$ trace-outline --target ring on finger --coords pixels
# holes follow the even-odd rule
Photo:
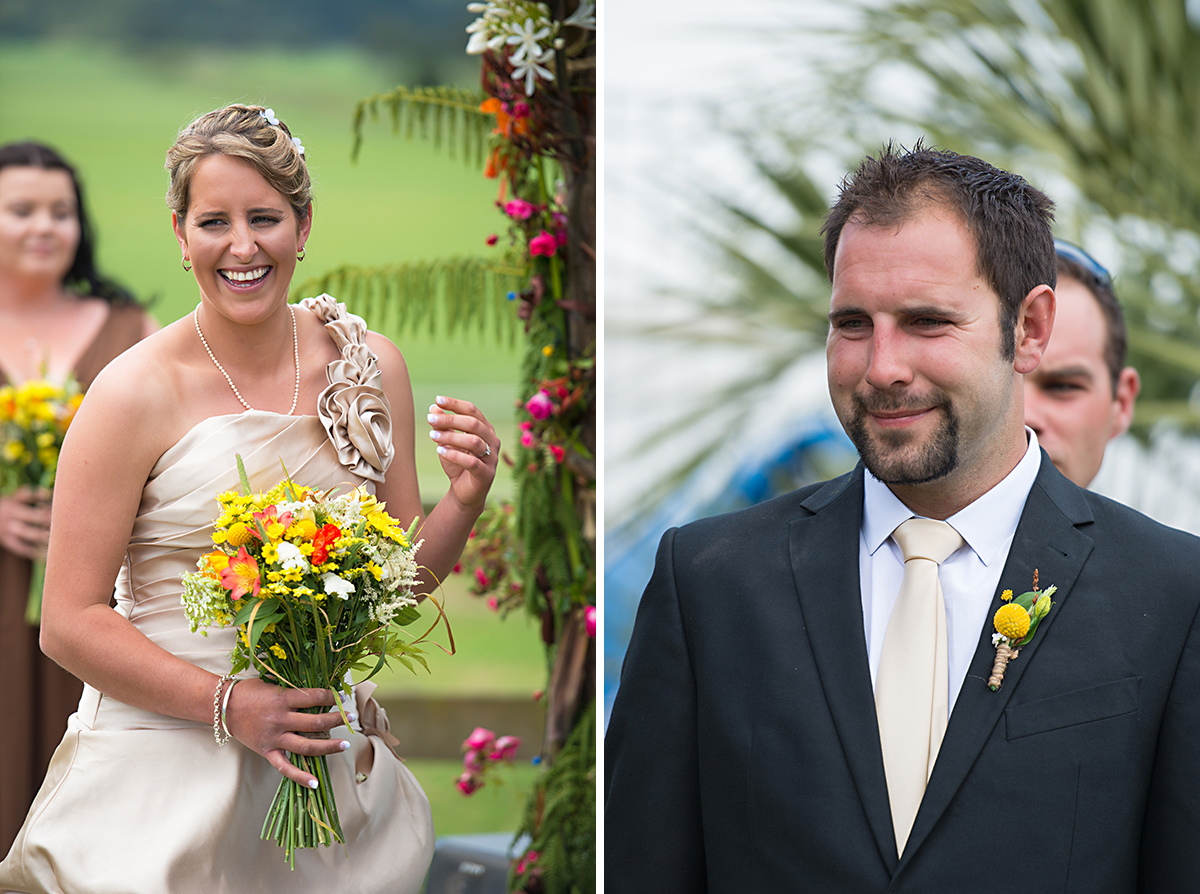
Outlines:
[[[491,449],[489,444],[485,440],[485,452],[476,456],[482,460],[486,458],[491,455]]]

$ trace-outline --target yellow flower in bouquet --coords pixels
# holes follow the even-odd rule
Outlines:
[[[60,385],[42,379],[30,380],[18,386],[0,386],[0,496],[7,496],[23,487],[45,490],[53,489],[63,438],[84,397],[77,383],[72,377]],[[26,610],[26,622],[34,626],[39,625],[45,569],[44,562],[34,561],[32,570]]]
[[[182,600],[192,630],[206,635],[206,627],[238,627],[230,668],[234,674],[253,667],[267,681],[294,688],[326,688],[349,695],[348,671],[365,672],[368,680],[392,658],[414,670],[414,661],[428,668],[418,644],[428,636],[410,637],[401,629],[420,618],[414,590],[419,569],[414,557],[420,544],[412,541],[416,520],[406,532],[373,495],[360,486],[340,495],[322,494],[287,479],[266,492],[252,493],[239,455],[237,459],[244,492],[229,491],[217,497],[220,508],[212,538],[215,549],[199,558],[196,571],[184,574]],[[276,840],[294,869],[294,849],[343,841],[325,758],[291,755],[292,762],[320,780],[316,791],[283,778],[264,823],[262,837]]]
[[[61,386],[45,380],[31,380],[17,386],[6,385],[0,388],[0,493],[6,495],[23,486],[46,489],[52,488],[63,438],[83,398],[77,383],[71,378]]]

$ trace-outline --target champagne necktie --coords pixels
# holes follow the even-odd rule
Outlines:
[[[875,698],[886,779],[898,851],[902,854],[945,732],[948,718],[947,637],[944,600],[938,576],[939,565],[965,542],[948,523],[930,519],[912,518],[899,525],[892,535],[904,555],[905,567],[902,584],[886,631],[876,681]]]

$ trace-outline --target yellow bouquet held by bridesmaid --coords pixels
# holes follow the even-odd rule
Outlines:
[[[417,521],[405,532],[372,494],[360,486],[340,495],[322,494],[286,479],[264,493],[251,493],[240,455],[237,459],[243,492],[229,491],[217,497],[222,511],[214,523],[214,550],[200,558],[197,571],[183,574],[183,602],[193,633],[209,627],[237,627],[239,632],[231,659],[233,675],[253,667],[265,681],[296,688],[327,688],[339,694],[339,703],[351,694],[348,671],[374,676],[391,657],[413,670],[415,661],[428,668],[419,644],[429,633],[413,639],[400,629],[419,619],[415,589],[418,570],[415,555],[420,545],[412,540]],[[295,849],[344,842],[325,757],[290,755],[290,761],[318,779],[315,791],[283,777],[262,829],[262,838],[277,841],[293,869]]]
[[[74,378],[69,378],[63,385],[40,379],[30,380],[18,386],[6,385],[0,388],[0,496],[7,496],[23,487],[47,491],[53,488],[61,446],[66,432],[84,396]],[[26,614],[26,622],[36,626],[40,620],[41,600],[45,569],[44,562],[36,561],[33,568]]]

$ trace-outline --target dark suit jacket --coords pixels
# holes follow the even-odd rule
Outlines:
[[[995,693],[985,685],[994,657],[990,616],[958,698],[903,860],[898,859],[892,829],[863,629],[857,554],[862,508],[862,469],[746,510],[696,522],[664,535],[653,576],[642,599],[606,737],[605,890],[617,892],[914,892],[1200,892],[1200,541],[1067,482],[1044,454],[1000,580],[1000,589],[1028,590],[1036,567],[1042,588],[1057,584],[1053,608]]]

